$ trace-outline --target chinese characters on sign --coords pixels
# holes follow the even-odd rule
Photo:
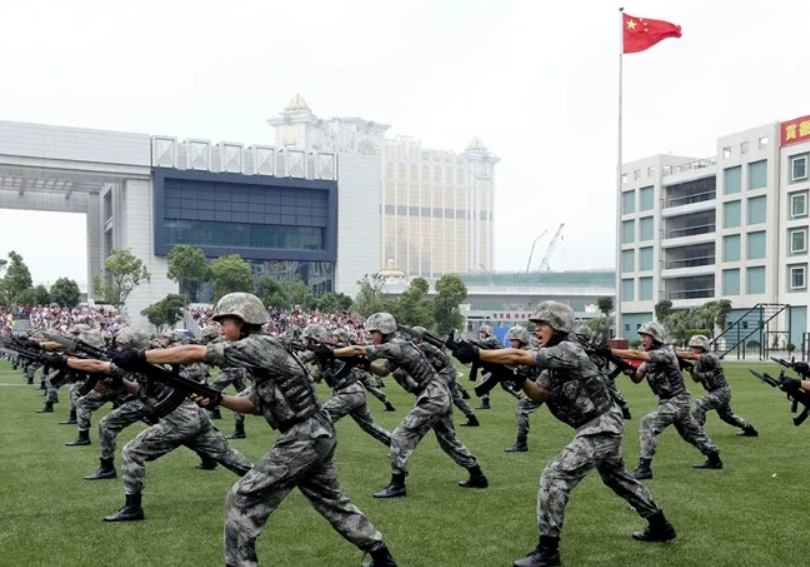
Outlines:
[[[780,147],[802,142],[810,141],[810,116],[806,116],[780,123]]]
[[[530,313],[526,312],[498,312],[496,313],[492,313],[489,318],[491,320],[528,320]]]

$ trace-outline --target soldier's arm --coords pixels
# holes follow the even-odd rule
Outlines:
[[[536,383],[530,380],[525,380],[522,385],[522,391],[533,401],[540,404],[546,401],[548,394],[548,390]]]
[[[496,364],[515,366],[522,364],[529,365],[536,365],[535,356],[529,351],[508,348],[510,349],[484,350],[478,350],[479,357],[482,362],[488,362]]]
[[[624,349],[611,349],[612,355],[619,358],[626,359],[646,361],[652,360],[649,352],[643,351],[632,350]]]
[[[374,363],[369,366],[369,372],[370,372],[381,377],[386,377],[391,373],[390,368],[386,360],[379,363]]]
[[[165,349],[145,350],[145,358],[147,362],[154,364],[190,364],[198,362],[205,362],[206,356],[206,346],[198,345],[186,345]]]

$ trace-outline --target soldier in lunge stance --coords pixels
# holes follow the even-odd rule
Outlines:
[[[384,392],[378,387],[381,381],[379,378],[360,367],[355,368],[360,381],[366,390],[385,405],[384,411],[388,412],[392,412],[396,411]],[[343,329],[337,329],[332,332],[331,338],[333,342],[342,346],[348,346],[356,344],[349,333]]]
[[[710,344],[709,338],[703,335],[695,335],[690,338],[688,345],[692,352],[677,352],[677,356],[684,359],[697,361],[694,367],[690,372],[691,377],[706,389],[707,395],[697,400],[692,407],[691,413],[700,426],[704,426],[706,421],[706,412],[716,410],[719,418],[726,423],[741,428],[737,435],[757,437],[758,433],[754,427],[742,417],[734,414],[730,406],[731,396],[731,389],[725,378],[724,372],[719,357],[709,350]]]
[[[260,332],[267,319],[266,309],[258,297],[245,293],[232,293],[223,297],[215,306],[213,318],[220,323],[220,333],[224,340],[203,346],[190,345],[164,350],[137,351],[115,363],[136,369],[145,362],[157,364],[183,364],[203,361],[209,364],[228,368],[239,367],[251,370],[255,381],[250,397],[223,396],[222,406],[241,413],[262,415],[271,427],[281,432],[273,448],[231,489],[226,501],[224,537],[225,562],[228,567],[255,567],[258,561],[255,544],[269,517],[294,487],[298,487],[316,509],[346,539],[372,556],[372,562],[363,567],[397,567],[381,535],[358,508],[340,490],[334,458],[336,442],[334,427],[327,412],[319,406],[312,383],[303,367],[278,340]],[[209,400],[198,400],[205,406]]]
[[[594,353],[590,357],[600,370],[605,378],[608,389],[615,402],[618,404],[622,412],[624,419],[631,419],[631,415],[628,404],[616,385],[615,380],[621,372],[619,366],[612,371],[608,372],[608,364],[605,358]],[[576,337],[585,348],[593,348],[593,331],[586,325],[580,325],[575,330]]]
[[[691,397],[685,386],[677,356],[673,350],[665,345],[665,330],[661,324],[656,322],[642,324],[638,331],[645,351],[611,349],[605,345],[596,349],[617,357],[644,361],[636,371],[628,374],[634,383],[640,383],[646,378],[652,390],[659,398],[659,406],[643,418],[640,427],[641,456],[639,466],[634,472],[634,477],[641,480],[653,478],[651,466],[657,443],[657,436],[672,424],[683,439],[697,448],[708,458],[705,462],[692,465],[698,469],[722,469],[723,465],[719,457],[719,450],[691,415]]]
[[[412,339],[413,341],[423,353],[437,372],[447,383],[450,389],[453,400],[453,404],[460,410],[467,419],[467,423],[462,423],[461,426],[474,427],[480,426],[478,419],[464,399],[462,389],[458,383],[458,373],[453,363],[443,351],[436,347],[422,340],[422,335],[428,331],[424,327],[418,326],[411,329],[418,335]]]
[[[509,453],[528,452],[527,440],[530,429],[529,419],[531,414],[535,413],[541,405],[529,397],[519,400],[515,408],[515,418],[517,434],[515,445],[504,450]],[[521,350],[532,350],[529,331],[520,325],[508,329],[507,335],[511,348]],[[521,365],[515,369],[515,373],[521,373],[521,377],[534,382],[540,374],[540,370],[535,364],[530,365]]]
[[[502,349],[503,345],[497,337],[493,336],[492,326],[484,324],[479,329],[479,337],[478,346],[483,349]],[[491,409],[490,400],[490,393],[481,396],[481,405],[475,408],[479,410],[486,410]],[[487,377],[487,373],[482,373],[479,383],[485,381]],[[470,378],[474,380],[474,376]]]
[[[540,303],[530,319],[535,322],[539,345],[537,352],[516,349],[482,350],[468,343],[462,343],[454,354],[463,364],[477,361],[508,365],[535,365],[542,371],[536,383],[519,373],[513,375],[517,384],[537,403],[545,403],[555,417],[576,429],[576,436],[563,451],[549,463],[541,475],[537,506],[539,543],[528,556],[513,563],[513,567],[547,567],[560,565],[559,542],[564,520],[565,508],[571,491],[594,469],[598,471],[604,483],[633,507],[640,516],[650,522],[645,530],[633,534],[633,538],[645,542],[673,540],[677,534],[654,501],[651,493],[625,470],[621,446],[624,433],[624,420],[610,396],[598,369],[572,335],[575,325],[574,314],[569,306],[551,301]]]
[[[374,345],[366,346],[356,345],[332,350],[328,347],[320,347],[315,353],[323,359],[365,357],[372,361],[381,358],[385,359],[384,366],[371,365],[371,370],[381,376],[392,374],[401,387],[416,396],[416,405],[393,432],[389,455],[392,471],[391,481],[385,489],[373,495],[378,498],[404,497],[406,493],[405,478],[407,474],[407,462],[415,447],[428,431],[433,430],[440,446],[456,463],[469,471],[469,478],[458,485],[465,488],[486,488],[488,483],[475,458],[466,446],[457,439],[452,417],[452,396],[446,381],[442,380],[419,348],[414,344],[396,336],[397,322],[391,314],[382,312],[371,315],[365,322],[365,329],[372,334]]]

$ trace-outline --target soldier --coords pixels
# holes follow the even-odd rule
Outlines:
[[[315,362],[316,368],[313,372],[313,379],[317,382],[323,380],[330,388],[332,395],[323,405],[323,409],[328,412],[333,423],[337,423],[342,417],[349,415],[365,433],[387,446],[391,445],[391,434],[374,422],[373,417],[366,405],[365,391],[360,381],[360,374],[363,370],[333,360],[327,361],[317,358],[312,351],[305,351],[299,356],[299,360],[304,364]],[[311,346],[324,343],[330,340],[330,335],[322,325],[311,324],[304,327],[301,337]],[[340,345],[339,337],[333,336],[333,343]]]
[[[364,368],[357,366],[356,371],[360,381],[366,390],[385,405],[384,411],[389,412],[394,412],[395,408],[382,390],[378,387],[381,381],[377,376],[367,372]],[[356,344],[350,333],[343,329],[339,328],[333,331],[332,336],[333,341],[343,346],[347,346]]]
[[[396,337],[397,323],[391,314],[382,312],[371,315],[365,322],[365,330],[371,333],[374,344],[367,346],[356,345],[332,350],[327,347],[319,348],[316,354],[326,359],[364,356],[372,361],[384,357],[385,362],[382,366],[371,365],[372,372],[384,377],[391,372],[399,385],[416,396],[416,405],[393,432],[389,454],[392,471],[391,481],[385,489],[373,495],[378,498],[406,497],[405,478],[407,474],[407,461],[418,443],[428,431],[433,430],[440,446],[456,463],[469,471],[469,478],[458,483],[463,488],[485,488],[489,485],[474,456],[465,445],[457,439],[452,417],[452,396],[446,382],[440,378],[421,350],[411,342]]]
[[[458,373],[453,363],[444,352],[434,346],[422,340],[422,335],[428,331],[424,327],[418,326],[412,329],[418,336],[413,338],[413,342],[417,344],[418,348],[423,352],[436,371],[447,383],[453,399],[453,403],[463,414],[467,419],[466,423],[461,424],[461,426],[476,427],[481,426],[476,416],[464,399],[459,385],[457,380]]]
[[[503,345],[493,334],[493,330],[490,325],[484,324],[479,329],[479,336],[478,347],[486,349],[502,349]],[[479,410],[486,410],[491,409],[490,402],[490,393],[481,396],[481,405],[475,408]],[[481,376],[481,382],[485,381],[487,376],[485,374]],[[470,376],[473,381],[475,376]]]
[[[527,452],[528,448],[527,442],[530,429],[529,417],[540,408],[541,404],[530,398],[522,398],[515,406],[515,417],[517,433],[516,443],[511,447],[504,449],[508,453]],[[516,326],[509,329],[507,333],[507,339],[512,349],[532,351],[530,335],[527,329],[521,326]],[[535,381],[539,376],[540,372],[537,366],[533,365],[522,365],[514,370],[519,373],[528,380]]]
[[[685,352],[676,353],[680,358],[696,361],[696,365],[689,371],[693,380],[703,385],[709,395],[697,400],[693,406],[691,412],[693,417],[701,426],[705,425],[707,412],[715,409],[722,422],[741,428],[737,434],[741,436],[759,436],[757,430],[743,418],[734,414],[730,407],[731,389],[725,378],[723,369],[717,355],[709,351],[710,343],[709,338],[703,335],[695,335],[690,338],[688,345],[691,349],[691,353]]]
[[[454,354],[463,363],[477,361],[508,365],[534,365],[542,370],[536,383],[519,373],[512,375],[524,392],[537,403],[545,403],[555,417],[576,429],[575,438],[545,469],[541,475],[537,506],[537,518],[540,538],[537,547],[526,557],[513,563],[514,567],[547,567],[560,565],[559,540],[564,521],[565,508],[571,492],[594,467],[605,484],[630,504],[641,517],[647,519],[649,524],[644,531],[633,534],[633,538],[644,542],[673,540],[676,536],[675,530],[655,503],[650,492],[625,470],[621,446],[625,429],[622,417],[610,396],[597,368],[578,342],[569,338],[575,327],[574,314],[569,306],[550,300],[538,305],[531,320],[537,324],[536,331],[540,346],[536,352],[516,349],[483,350],[465,342]]]
[[[620,368],[616,367],[613,371],[608,372],[608,363],[604,357],[598,356],[595,353],[589,356],[592,360],[602,372],[606,380],[606,384],[611,395],[620,408],[624,419],[631,419],[631,415],[628,404],[615,383],[615,379],[621,372]],[[593,332],[591,328],[586,325],[580,325],[575,330],[575,336],[585,348],[593,348]]]
[[[281,342],[260,332],[267,320],[267,313],[259,297],[246,293],[230,293],[220,299],[215,306],[213,318],[220,323],[223,342],[212,342],[205,346],[191,345],[165,350],[138,351],[118,360],[122,365],[136,368],[144,362],[159,364],[199,361],[218,366],[247,368],[254,373],[255,384],[250,397],[223,396],[222,406],[237,412],[262,415],[271,427],[281,432],[273,448],[229,492],[226,502],[224,538],[225,561],[228,567],[253,567],[257,564],[256,541],[270,516],[294,487],[298,487],[316,509],[346,539],[362,550],[370,553],[373,562],[363,567],[397,567],[380,534],[361,511],[340,490],[334,456],[336,443],[335,430],[328,413],[319,406],[314,388],[302,364],[289,353]]]
[[[77,414],[76,403],[79,399],[78,390],[82,382],[85,377],[79,373],[66,370],[70,373],[68,394],[69,406],[69,417],[59,424],[66,425],[73,425],[77,424]],[[82,334],[91,330],[91,327],[85,324],[76,324],[69,328],[68,333],[74,336],[74,338],[80,338]],[[56,395],[55,393],[49,395]]]
[[[665,346],[665,331],[662,325],[656,322],[649,322],[641,325],[638,331],[645,351],[611,349],[606,346],[597,348],[597,354],[604,349],[604,354],[610,354],[621,358],[644,361],[636,371],[627,373],[634,383],[640,383],[646,378],[652,390],[659,398],[659,406],[643,418],[640,427],[641,456],[639,466],[633,473],[636,479],[643,480],[653,478],[651,466],[657,443],[657,437],[670,425],[674,425],[679,434],[683,439],[697,448],[708,458],[705,462],[692,465],[697,469],[722,469],[722,462],[719,457],[718,449],[691,415],[691,397],[684,383],[677,356],[673,350]]]

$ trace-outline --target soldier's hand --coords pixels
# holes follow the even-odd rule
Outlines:
[[[454,357],[462,363],[471,363],[481,359],[478,347],[476,347],[468,343],[464,343],[460,345],[452,352]]]
[[[333,349],[326,345],[321,344],[316,347],[313,351],[313,353],[318,359],[326,361],[332,360],[335,358]]]
[[[129,371],[136,371],[140,368],[142,368],[148,364],[145,357],[145,351],[141,350],[129,349],[111,357],[111,362],[121,369]]]
[[[626,376],[631,377],[631,378],[635,376],[636,372],[636,370],[634,369],[628,369],[630,368],[623,370],[623,372]]]
[[[208,398],[199,396],[196,394],[191,394],[190,398],[193,401],[198,405],[202,407],[206,407],[211,404],[209,403],[212,401]]]
[[[603,357],[608,357],[612,356],[612,350],[607,343],[602,343],[597,345],[594,349],[594,351],[598,356]]]
[[[780,389],[790,394],[794,394],[801,390],[802,381],[794,378],[784,377],[780,379],[779,385]]]
[[[805,375],[810,375],[810,364],[803,362],[797,362],[794,366],[794,370],[799,373]]]
[[[50,367],[55,370],[67,370],[69,367],[67,361],[67,359],[59,355],[48,355],[43,358],[44,363]]]

